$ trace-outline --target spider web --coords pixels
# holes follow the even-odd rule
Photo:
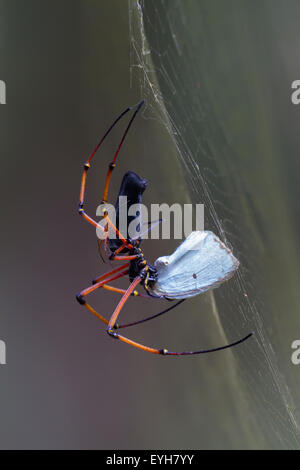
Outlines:
[[[210,296],[210,307],[223,338],[242,337],[244,332],[254,330],[255,338],[232,352],[230,375],[234,384],[232,392],[240,403],[237,419],[244,420],[245,435],[242,447],[271,448],[299,448],[300,436],[294,397],[283,365],[290,357],[279,340],[280,326],[276,321],[275,306],[268,293],[268,274],[264,265],[265,240],[269,241],[268,227],[265,222],[263,212],[268,209],[264,200],[257,201],[252,191],[257,177],[255,156],[255,126],[248,134],[241,122],[245,118],[246,124],[262,117],[268,122],[267,112],[261,104],[259,84],[253,91],[253,84],[261,78],[256,72],[252,51],[239,23],[242,15],[244,20],[251,22],[252,13],[238,11],[233,14],[233,8],[213,6],[214,2],[191,0],[169,0],[141,1],[129,0],[130,38],[131,42],[130,67],[131,85],[140,87],[141,96],[147,100],[144,118],[157,120],[171,137],[193,202],[205,204],[205,229],[214,231],[233,251],[242,263],[239,273],[225,288]],[[209,405],[209,396],[202,396],[199,411]],[[216,447],[223,441],[215,431]],[[227,426],[230,435],[234,420]],[[244,178],[250,173],[249,181]],[[243,54],[247,56],[245,65]],[[284,350],[285,358],[280,357]]]

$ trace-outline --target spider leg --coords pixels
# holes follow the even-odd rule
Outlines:
[[[102,254],[102,245],[104,240],[102,238],[101,240],[97,239],[97,243],[98,253],[104,264],[106,262]],[[106,237],[105,242],[107,239]]]
[[[83,208],[86,183],[87,176],[87,172],[90,167],[90,163],[94,156],[97,151],[107,136],[120,119],[129,111],[133,108],[129,107],[122,112],[109,128],[99,142],[84,165],[84,168],[81,181],[80,194],[78,210],[79,214],[87,221],[104,232],[106,231],[92,218],[85,212]],[[110,180],[112,172],[116,165],[116,160],[123,143],[131,125],[134,119],[144,102],[144,100],[142,100],[137,107],[125,131],[112,161],[109,166],[106,178],[104,191],[103,195],[102,202],[107,202],[107,195],[109,187]]]
[[[116,166],[116,160],[127,134],[131,126],[134,119],[144,103],[143,99],[138,105],[136,108],[134,113],[130,120],[128,125],[124,133],[113,158],[113,159],[109,165],[106,178],[104,190],[102,199],[102,203],[108,202],[107,201],[107,196],[112,172]]]
[[[111,275],[99,281],[84,289],[78,294],[77,293],[76,297],[79,302],[80,303],[84,304],[85,300],[84,297],[93,292],[104,285],[105,284],[117,279],[121,278],[129,273],[129,268],[124,268],[126,269],[116,274]]]
[[[99,256],[100,256],[104,264],[105,262],[106,264],[106,258],[109,258],[110,251],[109,246],[109,238],[108,236],[104,238],[106,239],[97,239],[97,244]],[[125,246],[126,248],[126,242],[124,245],[123,243],[122,250]],[[108,230],[108,225],[106,225],[106,226]],[[105,258],[104,256],[105,254]]]
[[[119,253],[125,248],[126,248],[126,244],[124,242],[120,247],[116,249],[113,255],[115,256]]]
[[[126,265],[115,269],[101,276],[99,281],[95,283],[91,286],[83,290],[78,294],[76,295],[77,301],[103,322],[107,325],[108,321],[94,309],[91,305],[87,303],[84,297],[97,289],[110,282],[117,279],[122,277],[128,274],[128,268],[127,263]],[[123,271],[120,272],[120,268],[123,268]]]
[[[169,355],[176,356],[191,355],[195,355],[218,351],[232,347],[241,343],[246,340],[253,335],[253,331],[245,337],[235,342],[220,347],[208,349],[203,349],[196,351],[171,352],[166,349],[158,349],[152,348],[136,342],[115,332],[114,328],[119,315],[122,309],[132,292],[135,288],[142,280],[140,276],[135,278],[121,299],[111,317],[106,330],[109,335],[116,339],[118,339],[132,346],[150,353],[154,354]]]
[[[144,235],[149,232],[158,224],[162,222],[162,219],[160,219],[154,222],[148,222],[148,226],[149,226],[145,231],[141,233],[140,237],[142,238],[143,236]],[[127,246],[126,243],[122,242],[124,243],[114,252],[114,260],[116,255],[122,251]],[[135,240],[139,237],[137,237],[132,240]]]
[[[173,352],[171,352],[167,350],[163,350],[162,354],[166,355],[179,356],[195,355],[202,354],[219,351],[230,348],[239,344],[240,344],[245,341],[249,338],[254,334],[254,332],[250,332],[249,334],[242,338],[236,341],[226,345],[214,348],[207,349],[203,349],[196,351]]]
[[[117,288],[110,285],[105,284],[101,287],[104,289],[114,292],[124,295],[126,292],[126,290],[124,289]],[[137,297],[141,297],[149,299],[151,298],[147,295],[142,294],[135,290],[131,293],[132,296]]]
[[[150,221],[147,223],[148,227],[140,234],[136,236],[133,240],[138,240],[136,239],[140,238],[142,239],[144,235],[150,232],[151,232],[152,229],[162,222],[163,219],[158,219],[160,220],[154,221],[155,222]]]
[[[104,208],[104,218],[107,222],[109,226],[113,229],[117,236],[123,243],[127,248],[131,249],[133,248],[132,244],[130,244],[113,223],[108,216],[108,215]],[[112,259],[115,259],[113,256]]]
[[[177,307],[179,305],[187,299],[182,299],[170,307],[156,314],[150,316],[138,321],[130,323],[124,324],[119,325],[114,327],[115,329],[119,329],[133,326],[146,322],[162,315]]]
[[[80,292],[76,297],[80,304],[82,305],[99,319],[107,325],[108,325],[108,321],[94,309],[91,305],[87,303],[84,297],[98,288],[102,287],[101,288],[115,292],[123,295],[127,290],[117,288],[109,285],[108,283],[112,281],[122,277],[128,273],[128,269],[121,271],[129,267],[129,263],[125,263],[125,264],[115,269],[104,274],[98,278],[92,281],[93,289],[89,287]],[[148,296],[139,293],[138,291],[134,290],[131,294],[131,296],[148,298]],[[112,275],[118,273],[120,274],[112,277]]]
[[[139,343],[135,342],[116,333],[113,329],[116,323],[118,317],[124,305],[135,288],[143,279],[139,276],[134,279],[134,280],[130,285],[121,299],[111,317],[106,330],[109,335],[116,339],[118,339],[126,343],[143,350],[156,354],[160,354],[160,351],[156,349],[150,348]]]
[[[122,112],[109,128],[99,142],[84,165],[84,168],[82,176],[80,190],[80,194],[78,210],[79,214],[83,216],[83,218],[93,225],[98,227],[98,223],[93,219],[86,214],[83,208],[84,202],[85,189],[86,185],[87,172],[90,167],[90,163],[95,154],[107,136],[120,119],[132,108],[128,107],[127,109]],[[100,229],[101,230],[102,226]]]
[[[116,273],[121,271],[130,265],[128,264],[130,263],[124,263],[126,264],[122,265],[107,273],[102,275],[96,279],[92,280],[92,284],[94,284],[98,283],[103,280],[105,280],[108,276]],[[127,291],[126,290],[117,288],[104,283],[101,287],[104,289],[123,294]],[[132,292],[132,295],[141,297],[149,299],[149,295],[145,295],[141,294],[137,291],[133,291],[135,292]]]
[[[108,320],[106,319],[89,304],[85,302],[84,306],[94,315],[103,322],[107,325],[108,325]],[[107,284],[102,284],[101,288],[117,293],[124,295],[125,291],[127,290],[117,288]],[[134,290],[131,294],[132,296],[137,297],[150,298],[147,296],[139,293],[138,291]],[[118,328],[118,324],[116,323],[114,328]]]
[[[110,259],[117,261],[127,260],[130,261],[135,259],[139,256],[137,255],[121,255],[119,256],[114,256]]]
[[[96,278],[92,280],[92,284],[95,284],[104,279],[105,279],[111,275],[121,271],[124,269],[129,267],[129,263],[126,263],[122,265]]]

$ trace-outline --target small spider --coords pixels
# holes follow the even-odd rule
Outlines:
[[[139,324],[157,317],[171,310],[188,298],[220,286],[225,281],[231,278],[239,266],[239,262],[215,234],[208,231],[194,231],[179,246],[172,255],[158,258],[153,265],[148,263],[141,248],[142,235],[135,239],[125,238],[119,230],[119,197],[115,206],[116,216],[115,226],[105,209],[103,214],[106,224],[104,229],[84,211],[84,198],[87,174],[92,159],[106,137],[117,123],[131,108],[129,106],[112,124],[102,138],[84,165],[80,193],[80,199],[78,209],[80,215],[88,222],[98,229],[102,230],[104,236],[106,248],[109,248],[111,260],[120,261],[124,263],[94,280],[91,286],[81,291],[76,297],[80,304],[85,307],[107,325],[107,333],[111,336],[139,349],[155,354],[174,356],[201,354],[225,349],[236,345],[248,339],[253,333],[237,341],[227,345],[209,349],[203,349],[195,351],[171,352],[164,348],[158,349],[146,346],[119,334],[115,330]],[[121,325],[117,323],[120,312],[130,296],[151,297],[170,300],[179,299],[177,303],[159,313],[138,321]],[[109,290],[123,295],[109,321],[102,316],[86,301],[85,296],[99,288]],[[142,195],[148,184],[147,180],[138,176],[134,171],[128,171],[124,176],[120,187],[119,196],[127,196],[127,206],[142,202]],[[143,99],[136,108],[123,135],[112,161],[109,165],[103,194],[102,203],[106,203],[111,176],[116,164],[116,160],[126,136],[133,121],[144,102]],[[112,286],[112,282],[127,275],[129,276],[130,284],[127,290],[120,289]],[[139,293],[136,289],[139,284],[145,288],[146,295]],[[109,238],[108,227],[115,232],[116,237]]]

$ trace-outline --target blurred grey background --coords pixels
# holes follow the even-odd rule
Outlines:
[[[1,295],[0,338],[7,343],[7,364],[0,367],[0,448],[92,449],[159,448],[179,449],[300,448],[300,366],[291,365],[291,341],[300,338],[299,303],[299,158],[299,108],[291,104],[291,84],[300,74],[299,2],[276,0],[190,0],[158,1],[46,0],[0,0],[0,78],[7,84],[7,104],[0,107],[0,139],[2,166]],[[148,101],[142,114],[137,119],[122,150],[112,180],[110,199],[114,202],[123,173],[130,169],[151,181],[144,198],[147,205],[153,202],[205,203],[206,228],[214,231],[231,247],[242,263],[239,275],[215,292],[194,298],[162,318],[128,331],[128,336],[151,346],[180,350],[216,346],[235,340],[253,330],[256,336],[233,350],[191,358],[153,357],[107,337],[104,326],[77,303],[74,296],[96,276],[111,268],[99,258],[94,230],[76,215],[82,164],[108,126],[123,109],[144,97]],[[126,122],[120,124],[106,141],[87,177],[87,209],[92,216],[100,200],[107,168]],[[156,300],[130,299],[121,318],[131,320],[160,311],[167,304]],[[145,250],[148,260],[173,252],[177,241],[145,241]],[[119,299],[109,292],[94,293],[91,303],[107,318]]]

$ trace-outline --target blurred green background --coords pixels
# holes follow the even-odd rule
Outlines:
[[[0,338],[7,343],[7,365],[0,367],[0,448],[134,449],[300,448],[300,366],[291,365],[291,341],[300,338],[299,301],[299,192],[298,188],[299,108],[291,104],[291,83],[300,76],[299,2],[295,0],[147,0],[143,2],[119,0],[42,0],[0,0],[0,78],[7,84],[7,104],[0,107],[0,138],[2,165],[1,295]],[[233,350],[191,358],[154,357],[108,338],[104,326],[76,303],[75,294],[90,283],[91,279],[111,268],[99,259],[94,230],[76,215],[83,162],[114,118],[125,108],[136,103],[144,96],[148,103],[131,130],[113,176],[110,198],[114,202],[123,173],[131,168],[151,182],[143,200],[148,204],[154,202],[205,203],[205,227],[217,233],[233,250],[242,263],[239,275],[215,292],[196,297],[164,317],[128,331],[130,337],[154,346],[178,350],[218,346],[255,330],[255,337]],[[101,196],[107,166],[121,137],[122,123],[105,142],[88,176],[87,209],[93,216]],[[136,319],[163,309],[165,302],[130,298],[122,319]],[[146,241],[145,252],[149,261],[173,251],[177,241]],[[93,294],[92,304],[108,317],[119,299],[106,291]]]

